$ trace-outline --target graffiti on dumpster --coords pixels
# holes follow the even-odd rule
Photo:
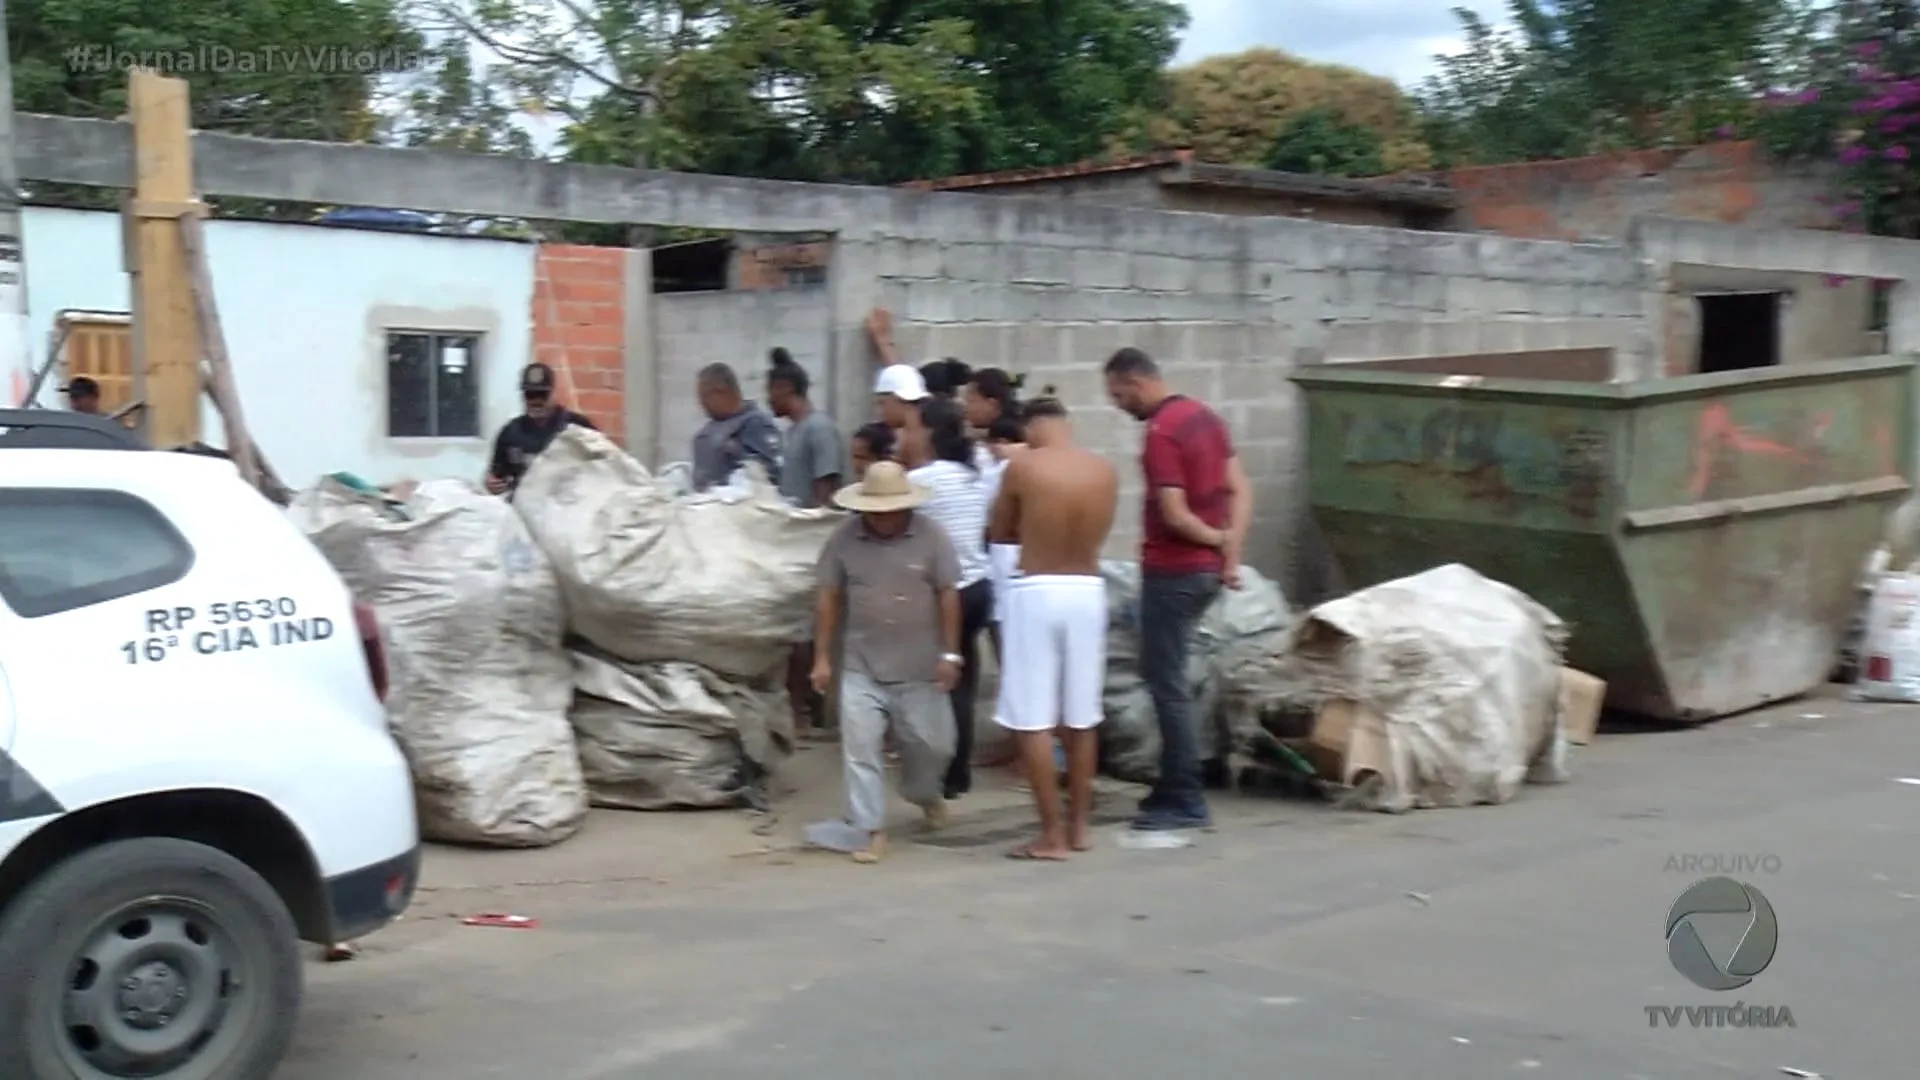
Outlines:
[[[1590,513],[1604,486],[1608,453],[1605,433],[1588,428],[1556,432],[1525,424],[1508,424],[1500,410],[1447,406],[1419,416],[1351,415],[1345,418],[1343,460],[1348,466],[1404,466],[1467,479],[1477,495],[1504,498],[1519,496],[1565,501],[1573,513]]]
[[[1808,417],[1798,417],[1790,426],[1804,431],[1804,447],[1787,444],[1737,423],[1725,402],[1714,401],[1702,408],[1696,426],[1688,488],[1689,495],[1697,499],[1706,495],[1714,480],[1727,466],[1728,451],[1734,457],[1753,456],[1779,460],[1802,466],[1812,465],[1832,426],[1833,412],[1824,411]]]

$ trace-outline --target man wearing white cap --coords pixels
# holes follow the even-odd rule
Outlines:
[[[957,589],[959,566],[956,551],[943,526],[915,512],[931,495],[926,488],[910,483],[900,464],[885,461],[872,464],[861,481],[837,491],[834,502],[857,515],[841,524],[827,544],[818,563],[817,640],[831,641],[844,630],[839,703],[847,823],[864,842],[851,851],[856,862],[878,862],[886,846],[885,736],[891,724],[901,760],[900,794],[923,810],[930,828],[945,823],[944,778],[955,748],[956,728],[949,695],[960,674],[961,605]],[[824,695],[833,681],[832,655],[820,649],[812,670],[812,686]]]
[[[919,409],[930,394],[922,374],[909,364],[892,364],[883,369],[877,378],[874,391],[880,420],[896,432],[895,446],[899,447],[903,441],[920,438],[924,430]]]

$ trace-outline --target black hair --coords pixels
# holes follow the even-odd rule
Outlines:
[[[774,362],[767,375],[767,382],[785,385],[796,397],[805,398],[809,392],[810,380],[804,368],[794,362],[784,349],[775,349]]]
[[[1015,443],[1024,442],[1025,438],[1024,424],[1012,414],[1005,414],[992,422],[987,429],[986,436],[989,442],[1006,442]]]
[[[1064,419],[1069,414],[1066,406],[1055,394],[1055,388],[1050,385],[1042,388],[1042,395],[1025,403],[1022,412],[1022,422],[1030,422],[1037,419],[1058,418]]]
[[[928,362],[920,367],[919,371],[929,395],[936,397],[946,397],[951,395],[955,388],[952,383],[946,360]]]
[[[741,391],[737,375],[729,365],[717,362],[702,368],[697,377],[698,385],[705,387],[717,387],[736,394]]]
[[[789,350],[784,347],[776,346],[769,351],[769,361],[771,366],[776,368],[795,364],[795,362]]]
[[[1152,378],[1158,378],[1161,372],[1157,364],[1142,350],[1132,347],[1123,347],[1115,352],[1105,363],[1104,371],[1107,376],[1122,376]]]
[[[941,397],[950,397],[974,378],[969,366],[957,359],[950,357],[925,363],[918,369],[930,395]]]
[[[890,458],[893,452],[895,437],[893,429],[881,422],[874,422],[865,425],[856,431],[853,437],[866,443],[875,458],[883,460]]]
[[[928,430],[930,445],[936,459],[950,461],[976,469],[973,440],[968,436],[963,412],[951,401],[930,397],[921,401],[920,414],[922,422]]]
[[[1001,417],[1013,417],[1018,415],[1017,393],[1025,378],[1010,376],[1003,368],[991,367],[974,372],[971,383],[972,394],[997,403]]]

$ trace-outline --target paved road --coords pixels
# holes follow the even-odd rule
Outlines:
[[[1067,866],[1011,863],[994,847],[950,851],[910,844],[894,862],[870,869],[811,854],[722,860],[664,882],[633,879],[505,890],[490,900],[543,918],[539,931],[471,930],[443,917],[411,920],[373,940],[362,961],[314,969],[299,1051],[279,1080],[469,1080],[481,1077],[618,1080],[663,1076],[813,1080],[1014,1077],[1307,1076],[1327,1080],[1486,1080],[1511,1075],[1599,1080],[1755,1080],[1793,1067],[1837,1078],[1889,1079],[1915,1073],[1913,944],[1920,934],[1920,787],[1896,779],[1920,774],[1920,710],[1814,702],[1722,722],[1703,730],[1609,736],[1580,757],[1581,775],[1564,787],[1531,789],[1510,806],[1380,817],[1277,802],[1237,802],[1195,849],[1172,851],[1099,850]],[[1683,856],[1778,858],[1777,872],[1750,875],[1777,908],[1782,940],[1775,964],[1741,992],[1715,995],[1689,987],[1667,966],[1662,931],[1668,904],[1697,876],[1668,865]],[[1794,1030],[1648,1028],[1647,1005],[1731,1005],[1791,1006]]]

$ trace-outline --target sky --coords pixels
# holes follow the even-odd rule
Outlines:
[[[1504,22],[1505,0],[1291,0],[1282,4],[1267,0],[1185,0],[1191,19],[1176,62],[1185,64],[1209,55],[1238,52],[1256,46],[1269,46],[1315,61],[1343,64],[1392,78],[1404,86],[1415,86],[1433,70],[1433,55],[1457,51],[1461,44],[1451,7],[1471,8],[1496,25]]]

